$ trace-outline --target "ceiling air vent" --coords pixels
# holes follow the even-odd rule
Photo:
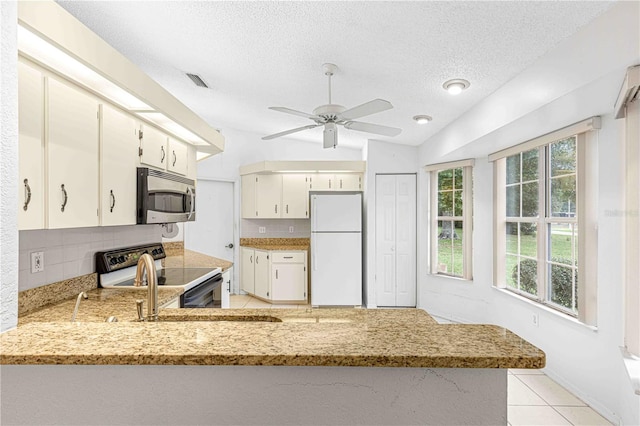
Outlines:
[[[186,74],[191,80],[195,85],[201,87],[206,88],[210,87],[201,79],[201,77],[195,74],[186,73]]]

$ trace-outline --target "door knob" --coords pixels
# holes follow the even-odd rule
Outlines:
[[[230,243],[224,247],[232,249],[234,246],[234,244],[232,243]]]

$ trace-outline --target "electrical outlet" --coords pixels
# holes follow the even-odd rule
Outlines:
[[[289,233],[294,233],[294,226],[289,226]]]
[[[260,226],[259,229],[259,233],[263,234],[266,233],[266,228],[264,226]]]
[[[31,273],[35,273],[44,271],[44,256],[43,252],[32,252],[31,255]]]
[[[532,323],[534,327],[538,327],[539,325],[539,315],[537,313],[533,313],[532,316]]]

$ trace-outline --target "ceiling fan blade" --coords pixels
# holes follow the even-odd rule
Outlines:
[[[376,134],[387,136],[396,136],[401,133],[402,129],[369,123],[349,121],[344,124],[345,128],[352,130],[361,131]]]
[[[322,120],[321,117],[303,112],[284,107],[270,107],[267,109],[269,109],[290,114],[296,115],[314,120]]]
[[[309,125],[293,129],[266,136],[261,138],[263,140],[268,140],[276,138],[290,134],[308,129],[311,129],[320,126],[319,124],[312,124],[314,125]]]
[[[385,100],[380,99],[376,99],[360,105],[347,110],[337,115],[340,120],[351,120],[370,115],[393,108],[393,105],[389,102]]]

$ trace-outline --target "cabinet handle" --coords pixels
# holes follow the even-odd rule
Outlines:
[[[68,195],[64,184],[61,184],[61,190],[63,194],[64,200],[63,198],[63,202],[61,206],[61,212],[64,212],[68,199]]]
[[[294,257],[292,256],[285,256],[282,258],[287,259],[291,259]]]
[[[278,271],[276,268],[275,274],[275,278],[278,279]]]
[[[257,255],[255,260],[256,262],[256,264],[260,263],[258,261],[259,259]]]
[[[27,211],[29,203],[30,203],[31,199],[31,191],[30,187],[28,183],[28,179],[25,178],[23,182],[24,182],[25,196],[25,200],[23,208],[24,211]]]
[[[111,203],[110,208],[110,212],[113,212],[113,210],[115,206],[116,201],[115,196],[113,192],[113,190],[110,190]]]
[[[228,279],[227,286],[228,284],[227,290],[230,294],[230,285],[231,281],[229,280]]]
[[[175,166],[177,159],[177,157],[175,151],[176,150],[172,151],[174,159],[173,158],[173,162],[172,166]]]
[[[340,189],[344,188],[343,187],[343,182],[341,178],[340,180]]]
[[[331,189],[331,179],[329,179],[329,189]]]
[[[275,210],[274,210],[276,214],[278,213],[277,208],[278,207],[277,204],[274,206]]]
[[[286,212],[288,215],[289,212],[288,205],[286,205]]]
[[[250,256],[250,263],[253,263],[253,256]]]
[[[165,156],[165,151],[163,146],[161,146],[161,155],[162,153],[161,159],[161,163],[163,163],[166,155]]]

